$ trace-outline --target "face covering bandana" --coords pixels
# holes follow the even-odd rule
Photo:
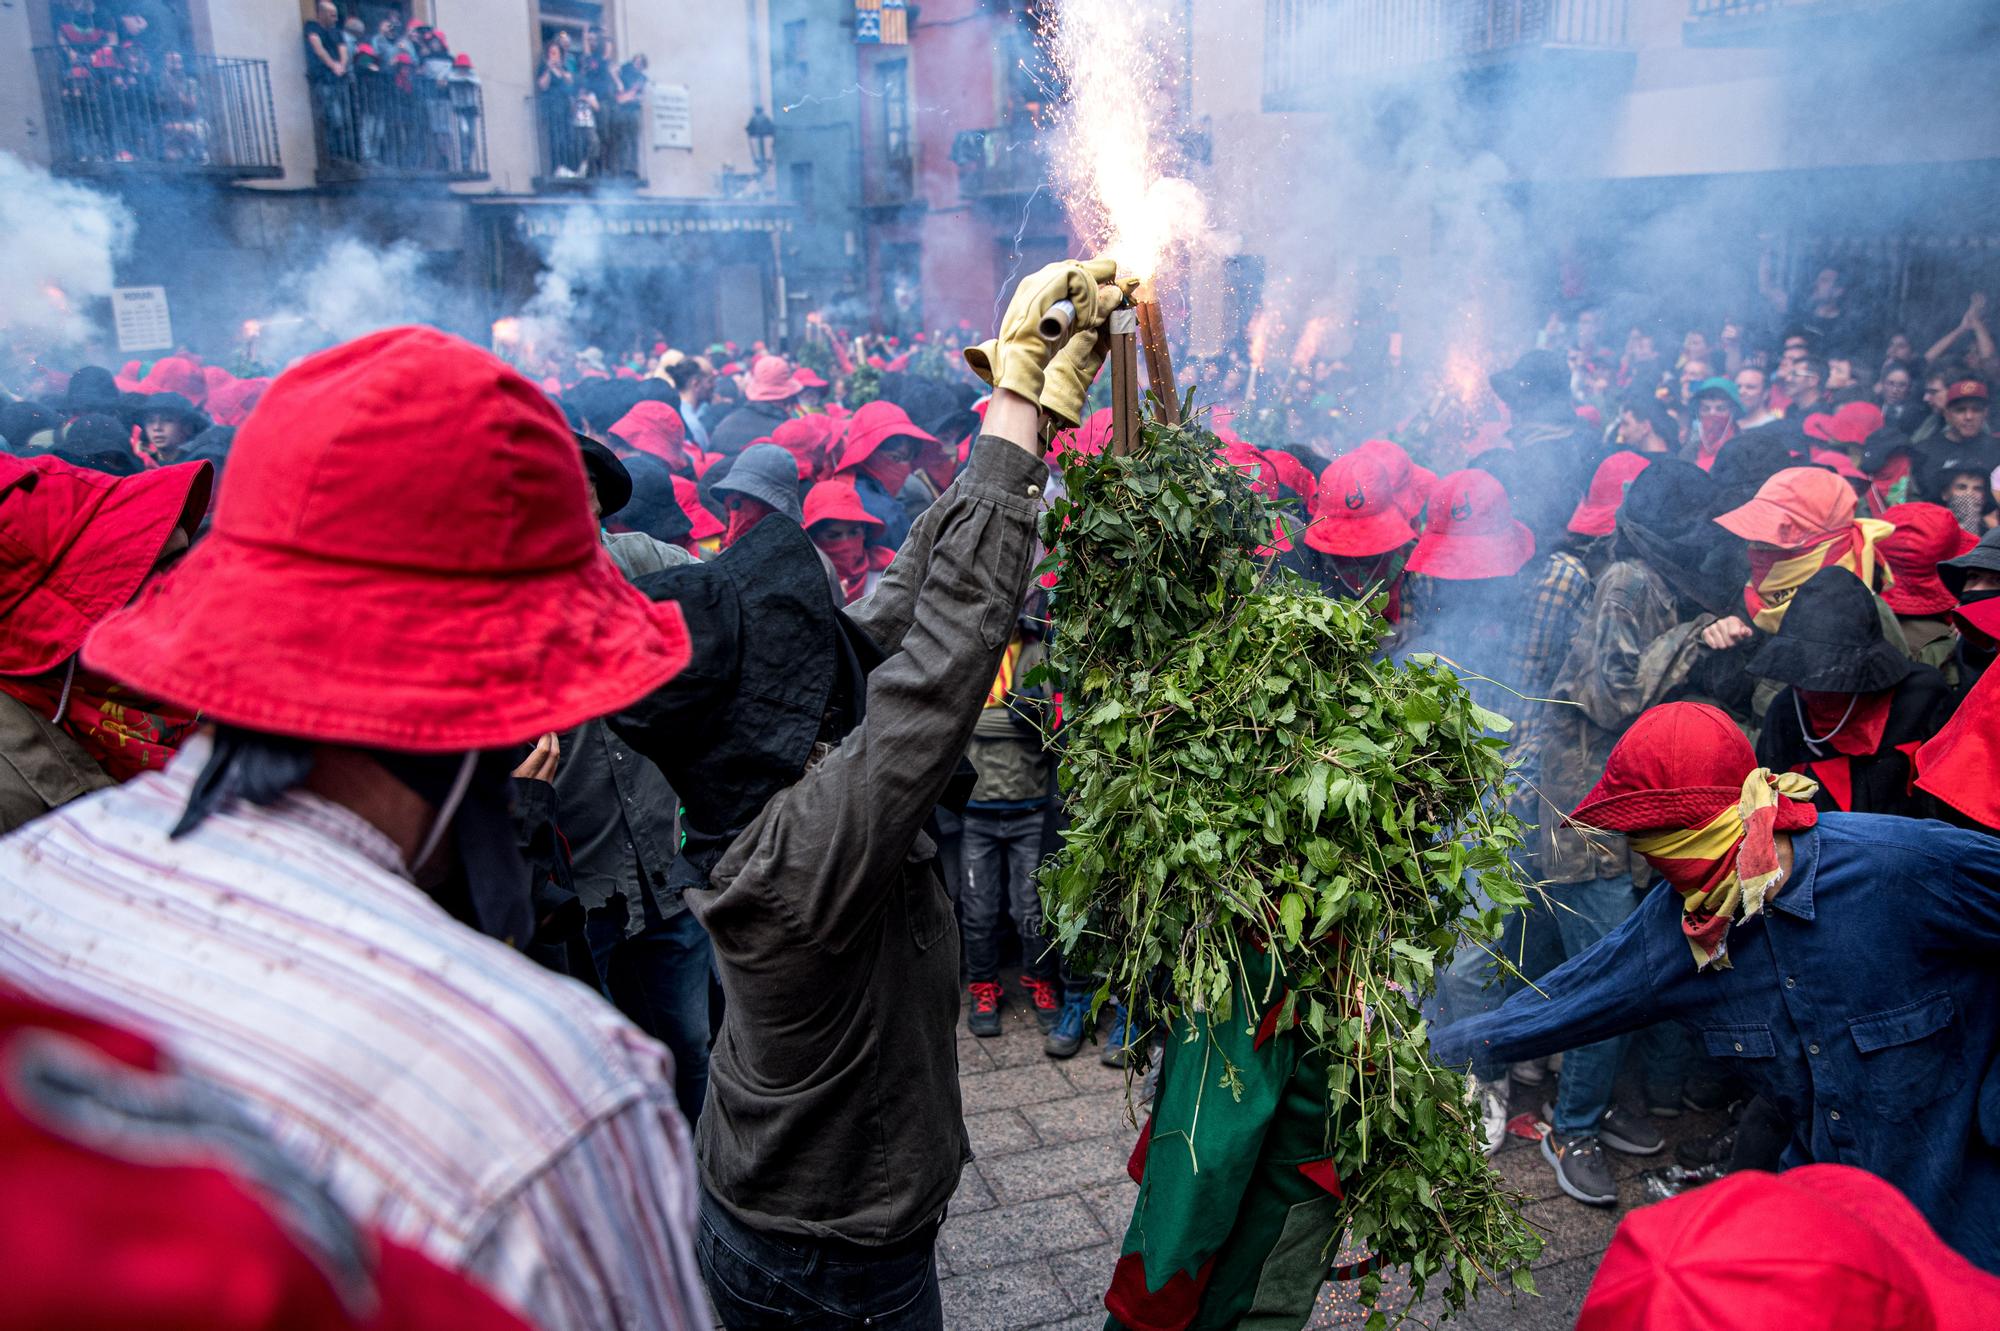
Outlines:
[[[864,537],[848,536],[843,538],[815,541],[818,548],[825,553],[843,582],[863,576],[868,571],[868,561]]]
[[[913,469],[913,464],[908,461],[893,461],[887,458],[878,450],[861,463],[859,469],[877,481],[891,497],[899,496]]]
[[[1765,548],[1752,548],[1749,555],[1751,576],[1743,597],[1756,627],[1774,634],[1782,622],[1789,601],[1801,586],[1825,567],[1838,566],[1854,573],[1872,588],[1876,587],[1876,542],[1894,530],[1893,525],[1874,519],[1859,519],[1845,529],[1798,551],[1781,551]],[[1883,566],[1883,585],[1887,585],[1889,574]]]
[[[1951,493],[1946,498],[1946,504],[1963,530],[1975,535],[1983,534],[1984,497],[1976,494]]]
[[[759,500],[737,495],[735,505],[729,510],[727,526],[721,540],[722,548],[726,549],[748,534],[757,524],[775,512],[772,507]]]
[[[1630,835],[1629,842],[1682,898],[1682,929],[1700,970],[1729,968],[1727,937],[1732,924],[1761,912],[1766,894],[1782,875],[1775,844],[1775,832],[1813,826],[1818,816],[1809,801],[1818,788],[1814,782],[1797,773],[1775,774],[1761,767],[1745,778],[1740,799],[1699,827]]]

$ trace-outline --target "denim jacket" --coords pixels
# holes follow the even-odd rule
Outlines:
[[[1842,1163],[1862,1168],[1897,1185],[1956,1250],[1988,1271],[2000,1270],[2000,986],[2000,841],[1933,821],[1834,813],[1793,838],[1794,868],[1762,915],[1736,924],[1729,935],[1732,969],[1698,973],[1680,928],[1680,899],[1663,884],[1615,931],[1497,1009],[1433,1033],[1433,1051],[1446,1064],[1465,1064],[1477,1051],[1502,1064],[1591,1044],[1671,1017],[1691,1029],[1705,1051],[1741,1073],[1788,1117],[1794,1129],[1784,1163]]]

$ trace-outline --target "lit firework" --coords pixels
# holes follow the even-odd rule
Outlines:
[[[1159,273],[1175,248],[1199,237],[1206,229],[1204,204],[1193,183],[1172,173],[1174,132],[1165,119],[1176,100],[1165,91],[1173,80],[1169,57],[1180,37],[1162,10],[1151,6],[1115,5],[1101,0],[1063,0],[1043,38],[1068,93],[1058,115],[1060,149],[1053,165],[1071,223],[1088,244],[1115,257],[1124,273],[1149,280]]]

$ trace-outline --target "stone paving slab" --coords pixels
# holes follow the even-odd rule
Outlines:
[[[1010,1206],[1001,1206],[970,1214],[952,1214],[939,1235],[939,1250],[957,1274],[991,1269],[1027,1259],[1064,1257],[1105,1244],[1108,1238],[1090,1208],[1079,1197],[1065,1196]]]

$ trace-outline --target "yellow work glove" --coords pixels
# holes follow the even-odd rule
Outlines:
[[[1100,298],[1100,288],[1116,279],[1116,262],[1109,258],[1053,263],[1021,281],[1001,323],[997,339],[963,351],[968,365],[983,380],[997,389],[1005,388],[1033,401],[1040,402],[1046,370],[1055,347],[1040,336],[1039,324],[1052,305],[1067,298],[1077,309],[1072,326],[1078,335],[1101,324],[1118,300]]]
[[[1092,385],[1106,358],[1110,343],[1106,325],[1077,330],[1047,366],[1040,401],[1041,408],[1070,428],[1078,425]]]

